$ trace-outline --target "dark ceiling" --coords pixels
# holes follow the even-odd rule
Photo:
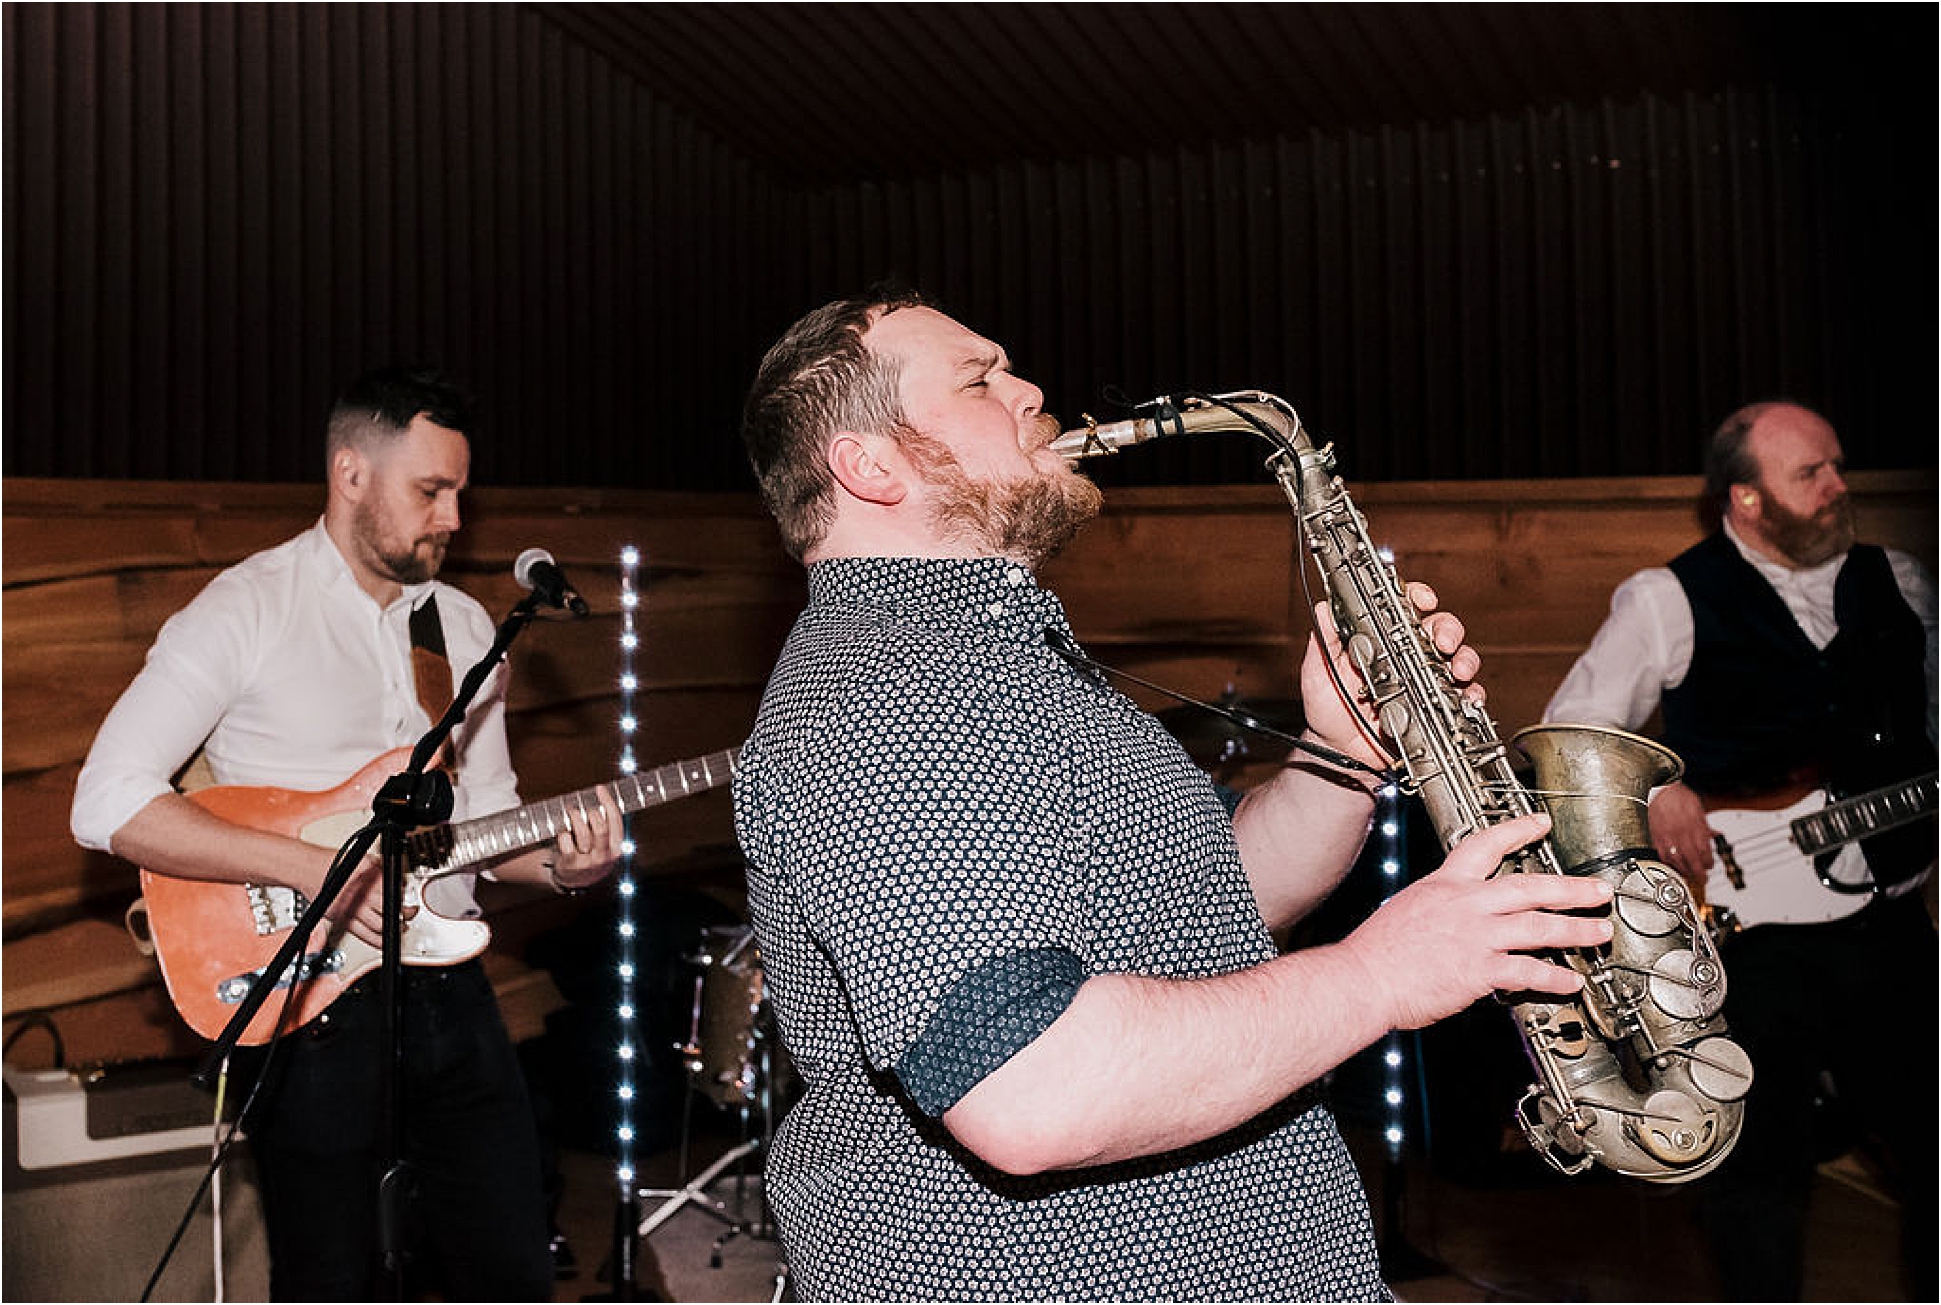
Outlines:
[[[845,185],[1010,160],[1132,155],[1173,146],[1476,118],[1550,105],[1713,90],[1726,85],[1775,86],[1847,104],[1854,97],[1932,118],[1937,10],[1933,5],[1785,4],[698,4],[546,3],[531,7],[775,175],[803,186]]]

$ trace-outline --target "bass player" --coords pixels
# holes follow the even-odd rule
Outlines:
[[[1936,933],[1919,891],[1932,871],[1934,821],[1906,817],[1934,809],[1936,605],[1933,579],[1907,554],[1857,544],[1840,440],[1824,417],[1795,403],[1752,403],[1725,419],[1705,452],[1705,505],[1720,527],[1667,565],[1634,574],[1615,591],[1610,615],[1546,708],[1545,719],[1637,729],[1662,708],[1664,742],[1686,760],[1686,780],[1655,792],[1648,813],[1657,851],[1707,897],[1716,919],[1739,926],[1720,943],[1729,981],[1725,1016],[1757,1067],[1737,1150],[1699,1191],[1701,1217],[1729,1299],[1799,1300],[1804,1286],[1803,1232],[1816,1161],[1815,1102],[1830,1080],[1851,1122],[1876,1142],[1901,1209],[1907,1300],[1936,1297]],[[1900,827],[1843,850],[1836,885],[1871,884],[1872,892],[1833,891],[1818,879],[1822,867],[1797,850],[1788,817],[1829,797],[1852,798],[1849,821],[1862,827],[1873,817]]]
[[[461,675],[491,646],[495,624],[476,600],[437,580],[469,477],[466,396],[434,371],[393,367],[360,377],[338,397],[327,424],[325,512],[311,530],[225,570],[162,628],[142,670],[104,720],[78,781],[71,826],[78,841],[170,876],[229,884],[281,885],[307,897],[320,887],[334,849],[217,818],[170,787],[199,747],[215,783],[301,792],[330,789],[386,751],[414,743],[451,701],[454,666]],[[448,1299],[551,1299],[553,1280],[538,1137],[514,1050],[479,962],[404,969],[402,1092],[408,1106],[400,1150],[410,1178],[405,1248],[425,1287]],[[386,1289],[378,1238],[383,1017],[372,972],[282,1042],[271,1077],[245,1121],[260,1176],[276,1299],[370,1300]],[[488,866],[488,876],[576,892],[608,875],[620,855],[621,815],[606,795],[571,813],[558,838]],[[505,666],[499,665],[446,748],[460,818],[518,805],[504,725]],[[370,856],[331,909],[335,924],[369,945],[381,946],[381,877]],[[440,879],[439,915],[477,915],[467,875]]]

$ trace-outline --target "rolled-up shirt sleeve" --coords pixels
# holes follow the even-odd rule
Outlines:
[[[248,678],[254,640],[249,630],[257,616],[244,589],[219,578],[161,628],[142,669],[106,716],[80,772],[70,816],[71,831],[81,846],[108,852],[114,833],[155,798],[171,791],[171,779],[207,737]]]
[[[1070,776],[1033,764],[1015,703],[992,702],[972,666],[941,690],[895,685],[903,713],[896,731],[831,727],[821,740],[818,769],[843,781],[823,784],[792,815],[793,883],[812,931],[842,978],[867,1057],[895,1075],[922,1110],[938,1115],[1044,1031],[1068,1006],[1087,973],[1081,957],[1082,881],[1074,832],[1060,814],[1071,809]]]

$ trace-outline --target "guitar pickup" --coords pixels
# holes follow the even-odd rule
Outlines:
[[[290,968],[297,970],[296,982],[301,982],[323,975],[340,973],[344,965],[344,958],[340,950],[306,954],[294,967],[287,967],[284,975],[275,986],[280,990],[291,986]],[[240,1004],[264,972],[266,967],[220,980],[216,986],[216,999],[227,1006]]]
[[[245,884],[252,922],[259,936],[290,930],[296,926],[309,903],[305,896],[288,887]]]

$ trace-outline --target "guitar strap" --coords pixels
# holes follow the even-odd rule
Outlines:
[[[412,665],[416,695],[430,722],[436,725],[454,700],[454,683],[435,592],[410,613],[408,622]],[[440,745],[430,765],[452,771],[450,739]]]
[[[454,683],[435,594],[431,594],[408,616],[412,666],[417,696],[430,721],[435,724],[449,707],[454,697]]]

